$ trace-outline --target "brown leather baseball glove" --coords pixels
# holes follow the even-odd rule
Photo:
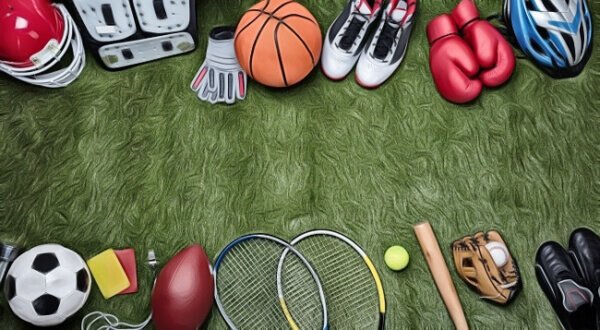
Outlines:
[[[485,233],[479,232],[471,236],[467,236],[454,242],[452,246],[455,265],[459,276],[484,299],[490,300],[499,304],[506,304],[516,297],[521,288],[520,276],[516,262],[510,253],[501,235],[496,231],[489,231]]]

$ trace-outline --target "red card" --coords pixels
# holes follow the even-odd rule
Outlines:
[[[116,250],[114,251],[130,282],[130,287],[126,289],[119,293],[119,295],[128,294],[134,293],[138,291],[137,274],[137,268],[135,254],[135,249],[125,249],[123,250]]]

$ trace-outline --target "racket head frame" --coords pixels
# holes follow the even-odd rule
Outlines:
[[[318,229],[305,232],[295,237],[289,244],[293,247],[303,240],[313,236],[324,235],[333,237],[338,239],[349,245],[362,258],[373,277],[377,289],[379,308],[379,318],[378,329],[381,330],[385,329],[386,309],[387,308],[386,304],[385,293],[381,279],[381,278],[371,259],[359,245],[351,239],[340,233],[332,230],[322,229]],[[282,269],[283,262],[287,254],[287,248],[283,253],[278,266],[278,276]],[[278,286],[278,291],[281,289],[279,284]]]
[[[322,306],[323,320],[323,329],[328,330],[328,320],[326,300],[322,286],[318,275],[306,258],[291,245],[287,242],[275,236],[262,233],[255,233],[241,236],[232,241],[220,251],[216,259],[212,268],[214,287],[214,294],[215,302],[220,313],[230,329],[238,330],[236,326],[227,313],[219,297],[218,284],[218,272],[222,263],[229,251],[239,244],[252,239],[263,239],[271,241],[281,245],[284,253],[292,252],[295,256],[299,258],[311,275],[318,289],[319,298]],[[276,275],[277,285],[277,297],[285,318],[292,330],[299,330],[297,323],[293,318],[286,303],[281,282],[282,274],[279,268]]]

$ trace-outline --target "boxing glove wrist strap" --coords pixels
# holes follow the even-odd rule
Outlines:
[[[455,23],[458,27],[461,30],[467,27],[471,23],[477,20],[479,20],[480,16],[478,9],[472,0],[463,0],[453,9],[451,15]]]
[[[458,34],[458,31],[456,25],[451,18],[447,15],[441,15],[434,18],[427,26],[427,35],[430,46],[431,45],[440,39],[448,36]]]

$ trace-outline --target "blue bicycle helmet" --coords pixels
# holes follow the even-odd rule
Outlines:
[[[592,23],[591,16],[586,0],[504,0],[504,19],[509,31],[522,51],[539,67],[553,77],[557,78],[572,77],[578,75],[582,70],[590,56],[592,47]]]

